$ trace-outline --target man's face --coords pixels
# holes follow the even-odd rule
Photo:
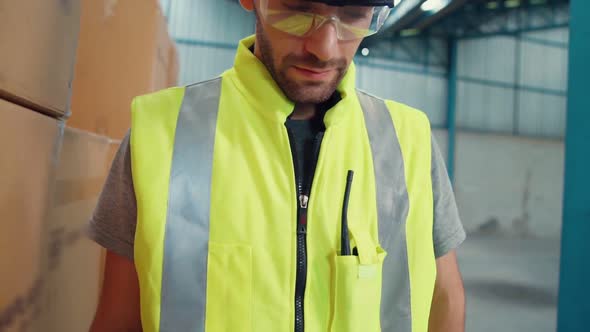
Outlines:
[[[335,26],[331,23],[325,24],[318,29],[303,37],[296,37],[276,29],[266,24],[261,18],[258,7],[256,10],[256,35],[255,54],[263,62],[282,91],[292,102],[305,104],[310,103],[316,104],[326,101],[333,94],[343,77],[357,50],[362,39],[349,40],[343,41],[338,40]],[[313,3],[314,9],[325,15],[330,15],[331,8],[322,4]],[[297,0],[308,6],[309,2],[302,0]],[[270,3],[283,0],[266,0]]]

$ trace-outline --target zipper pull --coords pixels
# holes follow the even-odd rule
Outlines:
[[[309,201],[309,197],[306,195],[300,195],[299,198],[300,207],[304,209],[307,209],[308,201]]]
[[[300,234],[304,234],[306,233],[307,223],[307,209],[309,198],[307,195],[300,195],[299,197],[300,209],[301,207],[299,221],[297,227],[297,233]]]

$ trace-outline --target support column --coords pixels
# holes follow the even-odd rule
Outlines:
[[[590,327],[590,196],[590,99],[587,92],[587,84],[590,78],[590,44],[587,39],[590,34],[590,0],[570,0],[570,34],[569,77],[567,119],[567,129],[565,141],[565,168],[561,254],[560,279],[558,309],[558,332],[588,331]]]

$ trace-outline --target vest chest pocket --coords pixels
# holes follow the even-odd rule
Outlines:
[[[243,331],[248,332],[252,331],[252,249],[249,245],[209,243],[209,248],[207,268],[207,294],[205,330],[209,332],[226,332]]]
[[[375,247],[376,253],[374,261],[369,264],[361,264],[360,260],[358,256],[334,256],[334,260],[333,264],[334,270],[333,290],[334,298],[334,312],[331,327],[331,332],[380,332],[380,310],[382,278],[382,267],[386,252],[380,247]]]

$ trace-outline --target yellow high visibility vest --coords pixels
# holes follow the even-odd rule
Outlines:
[[[293,160],[285,122],[295,106],[282,93],[264,66],[250,51],[254,36],[240,41],[234,66],[216,79],[186,87],[174,88],[135,98],[132,107],[131,154],[138,213],[134,252],[141,293],[141,316],[144,332],[226,331],[294,332],[297,249],[297,207]],[[326,129],[320,151],[308,207],[307,232],[307,269],[303,319],[306,332],[398,331],[426,332],[436,273],[433,245],[433,199],[431,177],[431,132],[425,114],[398,103],[382,100],[355,89],[355,68],[353,63],[337,89],[343,98],[324,115]],[[351,247],[358,248],[358,256],[340,256],[341,213],[348,169],[355,172],[348,210]]]

